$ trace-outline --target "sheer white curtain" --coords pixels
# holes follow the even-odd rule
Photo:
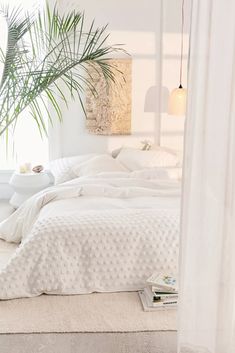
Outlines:
[[[235,0],[193,0],[192,13],[191,46],[189,70],[189,90],[188,113],[186,127],[186,139],[184,183],[184,190],[182,211],[181,268],[180,285],[181,289],[179,317],[179,352],[207,353],[235,353],[235,347]]]

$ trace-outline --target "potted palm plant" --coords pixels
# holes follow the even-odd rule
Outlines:
[[[16,125],[21,113],[28,108],[41,133],[46,132],[45,111],[52,122],[51,110],[48,106],[48,100],[52,106],[57,116],[61,121],[62,117],[58,96],[67,104],[69,98],[77,96],[83,108],[82,96],[85,89],[89,89],[96,94],[89,68],[90,65],[105,77],[107,84],[115,81],[115,73],[108,59],[121,48],[108,45],[107,40],[106,26],[102,28],[96,28],[93,21],[86,31],[85,17],[84,13],[73,11],[64,15],[60,14],[56,6],[51,9],[48,4],[43,11],[38,11],[34,14],[24,13],[18,8],[11,10],[6,6],[0,10],[6,21],[8,34],[6,48],[0,48],[0,58],[2,65],[0,81],[0,138]],[[69,94],[68,96],[61,87],[65,87]]]

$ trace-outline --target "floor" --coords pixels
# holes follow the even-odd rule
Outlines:
[[[169,310],[154,312],[143,312],[137,293],[108,293],[77,296],[43,296],[35,298],[4,301],[0,302],[0,353],[86,353],[176,353],[176,341],[177,337],[176,328],[177,314],[175,310]],[[0,201],[0,221],[10,215],[13,210],[6,201]],[[3,245],[2,256],[7,253]]]

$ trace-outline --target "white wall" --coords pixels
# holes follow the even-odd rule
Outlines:
[[[98,0],[82,0],[76,1],[58,0],[61,12],[70,8],[85,10],[88,22],[95,18],[97,26],[109,23],[110,43],[124,43],[127,51],[131,54],[133,59],[132,126],[132,135],[111,137],[105,136],[97,136],[88,134],[85,128],[85,119],[78,102],[71,102],[68,110],[64,108],[64,122],[52,131],[51,158],[65,156],[94,151],[100,152],[111,150],[124,144],[129,145],[138,145],[141,140],[148,139],[156,143],[183,151],[184,117],[176,117],[167,115],[167,103],[171,90],[179,85],[180,46],[181,34],[181,8],[182,0]],[[185,24],[184,47],[184,59],[183,64],[184,72],[183,79],[184,87],[187,87],[187,64],[190,12],[191,0],[185,0]]]
[[[85,119],[78,102],[71,102],[69,110],[64,109],[64,120],[63,124],[52,131],[53,141],[53,146],[51,150],[51,156],[52,158],[86,152],[95,151],[101,152],[119,147],[123,144],[134,145],[147,138],[156,143],[160,142],[160,98],[161,76],[161,22],[162,18],[161,11],[161,0],[147,0],[143,1],[133,0],[80,0],[74,1],[62,0],[58,0],[61,11],[70,8],[78,8],[85,11],[88,22],[95,18],[97,26],[102,26],[109,22],[110,43],[122,43],[126,44],[125,49],[132,55],[133,61],[133,86],[132,101],[133,105],[132,114],[132,136],[117,136],[113,137],[103,136],[97,136],[88,134],[85,128]],[[148,91],[151,86],[157,86],[155,93],[149,102],[147,95]],[[147,111],[152,110],[151,106],[154,106],[154,111]],[[146,107],[146,97],[148,102]]]

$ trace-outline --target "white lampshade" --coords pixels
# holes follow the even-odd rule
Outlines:
[[[182,87],[180,87],[173,90],[170,95],[169,102],[169,114],[174,115],[182,116],[185,115],[186,111],[187,92],[187,90]]]

